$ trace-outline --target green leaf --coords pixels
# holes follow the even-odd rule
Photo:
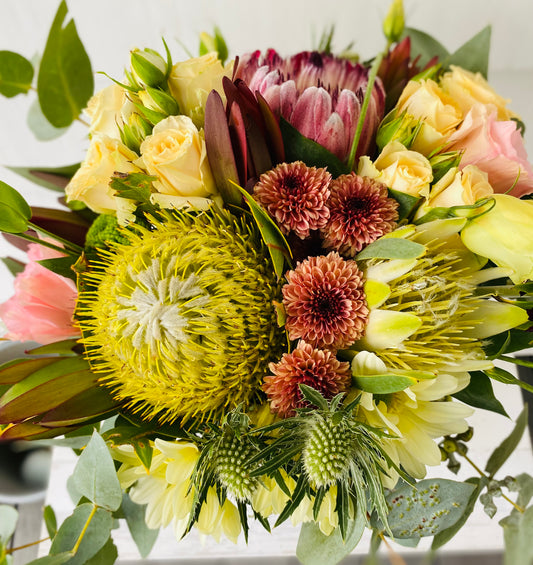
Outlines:
[[[85,107],[94,90],[94,80],[90,61],[78,35],[74,21],[70,21],[63,27],[64,22],[67,15],[67,6],[64,0],[60,4],[50,30],[40,66],[37,84],[39,102],[44,115],[54,127],[59,128],[70,125],[79,115]]]
[[[401,391],[410,386],[414,385],[420,380],[434,379],[436,375],[428,372],[406,371],[399,374],[390,373],[369,375],[354,375],[352,379],[354,384],[358,389],[375,394],[389,394]]]
[[[32,213],[30,207],[24,198],[13,188],[0,180],[0,230],[9,233],[24,233],[28,228],[28,222],[30,221]]]
[[[79,257],[65,256],[67,257],[61,257],[49,259],[43,259],[36,262],[51,271],[66,278],[68,278],[76,282],[77,278],[76,273],[72,269],[73,265],[75,264]]]
[[[453,53],[446,62],[446,66],[452,65],[456,65],[474,73],[480,72],[486,79],[488,74],[489,55],[490,51],[491,25],[487,26]]]
[[[492,379],[501,382],[505,384],[511,384],[516,385],[532,393],[533,393],[533,386],[526,382],[521,380],[516,377],[511,373],[503,369],[498,367],[493,367],[495,368],[485,370],[484,373]],[[512,363],[515,359],[513,358],[508,358]]]
[[[421,198],[402,192],[394,190],[390,188],[388,190],[389,196],[397,201],[399,205],[398,211],[399,217],[398,222],[404,219],[409,218],[416,208],[421,201]]]
[[[392,491],[387,497],[387,501],[390,511],[387,518],[391,532],[395,538],[415,538],[432,536],[454,525],[466,511],[468,501],[475,488],[472,484],[453,481],[445,479],[425,479],[412,486],[406,484]]]
[[[157,180],[157,177],[148,175],[141,173],[130,173],[132,174],[120,175],[113,177],[110,183],[110,187],[116,191],[116,196],[126,198],[145,203],[149,203],[152,190],[152,185],[153,181]]]
[[[334,565],[338,563],[354,549],[360,540],[366,525],[365,515],[359,509],[358,504],[358,512],[354,519],[349,520],[344,542],[338,527],[328,536],[324,535],[318,526],[313,522],[307,522],[303,523],[301,529],[296,550],[296,556],[303,565]]]
[[[159,534],[159,530],[154,530],[147,527],[145,520],[146,505],[140,505],[133,502],[127,493],[124,493],[122,501],[122,507],[130,534],[137,547],[142,558],[145,559],[149,554]]]
[[[69,562],[73,555],[69,552],[63,552],[53,555],[47,555],[32,561],[27,564],[30,565],[61,565],[65,563]]]
[[[350,172],[347,166],[323,146],[304,136],[288,122],[280,117],[280,127],[285,149],[286,162],[303,161],[307,166],[326,167],[333,176],[335,178],[343,174],[347,174]]]
[[[412,259],[420,257],[425,253],[425,246],[407,239],[392,237],[386,237],[377,240],[365,247],[356,257],[357,260],[372,259]]]
[[[81,347],[78,338],[73,338],[55,342],[30,349],[27,353],[30,355],[46,355],[63,356],[74,357],[80,354],[75,350]]]
[[[490,337],[485,340],[484,348],[486,355],[490,358],[496,358],[503,354],[522,350],[531,347],[533,340],[533,333],[517,329],[512,329],[510,330]]]
[[[263,239],[268,248],[273,264],[276,275],[280,278],[284,275],[285,258],[290,265],[291,253],[287,241],[275,223],[270,217],[248,193],[237,184],[231,183],[237,188],[246,201],[261,233]]]
[[[68,131],[68,127],[56,128],[49,122],[43,113],[38,99],[35,99],[29,108],[26,120],[28,126],[38,141],[50,141],[58,138]]]
[[[6,505],[0,505],[0,546],[6,546],[14,532],[18,518],[18,512],[14,507]]]
[[[31,87],[34,73],[33,64],[20,54],[10,51],[2,50],[0,53],[0,94],[6,97],[10,98],[20,94],[26,94]]]
[[[111,537],[110,537],[102,548],[91,558],[84,565],[113,565],[116,561],[118,557],[118,550],[113,541]]]
[[[411,59],[413,59],[420,55],[419,66],[421,67],[425,66],[432,57],[437,56],[442,63],[449,55],[448,51],[444,46],[431,36],[424,32],[413,28],[405,28],[402,38],[408,36],[410,37],[411,45]]]
[[[54,538],[57,532],[57,521],[55,513],[53,509],[49,504],[44,509],[43,513],[43,517],[44,521],[48,534],[48,536],[52,539]]]
[[[113,461],[105,442],[99,434],[95,431],[87,446],[81,454],[73,473],[73,482],[79,492],[95,504],[115,512],[120,506],[122,501],[122,492]]]
[[[25,267],[24,263],[10,257],[2,257],[1,260],[12,275],[15,276],[23,271]]]
[[[79,168],[80,164],[76,164],[60,167],[7,167],[9,170],[38,185],[53,190],[64,192],[64,189],[68,182]]]
[[[71,516],[65,519],[58,531],[52,543],[50,550],[50,555],[57,555],[72,551],[81,535],[83,536],[75,555],[68,561],[69,565],[83,565],[101,550],[108,541],[113,525],[113,518],[111,512],[103,508],[96,507],[88,502],[76,507]]]
[[[527,425],[527,404],[525,406],[515,423],[515,427],[511,433],[494,451],[491,455],[486,465],[485,472],[492,478],[506,461],[516,448],[521,439]]]
[[[480,371],[470,372],[471,377],[469,385],[464,389],[452,395],[454,397],[462,402],[471,406],[495,412],[504,416],[509,417],[503,406],[495,396],[493,391],[492,384],[489,377]]]
[[[478,498],[488,481],[485,477],[467,479],[466,482],[475,486],[475,487],[468,501],[464,512],[460,518],[451,526],[438,532],[435,536],[432,543],[431,549],[436,550],[448,543],[464,525],[473,511]]]
[[[300,384],[299,388],[303,397],[310,403],[320,409],[326,410],[328,406],[327,400],[315,389],[309,386],[304,384]]]
[[[533,545],[531,542],[531,534],[533,531],[533,505],[522,514],[514,510],[511,516],[500,521],[500,524],[503,528],[505,548],[504,559],[504,565],[531,565],[533,562]]]

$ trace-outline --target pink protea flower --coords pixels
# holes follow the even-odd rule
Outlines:
[[[331,194],[327,204],[330,211],[330,220],[321,231],[324,248],[337,251],[345,256],[353,258],[364,247],[395,228],[398,215],[398,204],[396,200],[388,197],[388,190],[384,184],[367,177],[362,177],[354,173],[337,177],[330,185]]]
[[[243,79],[254,93],[258,92],[265,98],[275,115],[281,116],[289,122],[303,135],[319,143],[344,161],[349,155],[368,80],[368,71],[364,66],[326,54],[315,52],[303,52],[284,60],[273,50],[268,50],[264,58],[258,50],[241,58],[234,77]],[[374,85],[370,102],[357,152],[357,157],[368,153],[374,143],[375,133],[384,115],[385,93],[379,78]]]
[[[300,341],[296,349],[291,353],[285,353],[279,363],[270,363],[269,368],[273,375],[264,378],[263,389],[268,396],[272,412],[282,417],[290,417],[295,415],[295,409],[304,407],[307,403],[302,397],[299,387],[300,384],[305,384],[319,391],[325,398],[330,399],[340,392],[345,391],[349,388],[351,381],[350,363],[338,361],[332,351],[315,349],[310,344]]]
[[[77,289],[73,281],[54,273],[38,263],[39,260],[55,258],[64,256],[58,252],[37,244],[29,244],[27,255],[29,261],[24,270],[16,276],[14,283],[15,295],[6,302],[0,305],[0,317],[9,331],[3,336],[10,340],[31,341],[46,344],[80,335],[79,329],[73,324],[73,316],[77,295]]]
[[[337,252],[332,252],[325,256],[311,257],[299,263],[293,271],[288,272],[286,276],[288,283],[282,288],[283,300],[286,313],[286,326],[291,340],[302,339],[316,347],[321,348],[341,349],[350,345],[362,337],[368,318],[369,311],[363,289],[363,276],[355,261],[342,259]]]
[[[291,163],[283,163],[268,172],[262,174],[254,189],[254,197],[267,211],[279,226],[281,231],[286,235],[292,231],[300,238],[304,239],[310,235],[310,230],[316,230],[324,227],[328,221],[329,213],[326,202],[330,195],[329,186],[331,179],[331,175],[326,169],[306,166],[303,162],[298,161]]]

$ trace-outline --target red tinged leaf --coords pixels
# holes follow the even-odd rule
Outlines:
[[[245,184],[246,180],[248,177],[248,151],[245,126],[240,108],[237,104],[233,104],[231,107],[228,120],[228,126],[232,142],[233,150],[238,171],[242,184]]]
[[[71,212],[60,210],[37,207],[32,207],[32,221],[35,225],[68,241],[83,246],[85,242],[85,237],[90,224],[83,219],[78,215]]]
[[[76,427],[65,427],[49,428],[41,425],[35,422],[23,422],[8,427],[0,432],[0,442],[3,442],[19,440],[28,440],[49,439],[63,435],[76,429]]]
[[[273,160],[273,165],[276,165],[285,162],[285,151],[279,121],[275,116],[267,102],[259,92],[256,92],[257,103],[262,115],[268,135],[269,150]]]
[[[21,381],[36,371],[58,361],[57,358],[45,358],[29,359],[25,358],[12,360],[0,366],[0,385],[7,385],[14,384]]]

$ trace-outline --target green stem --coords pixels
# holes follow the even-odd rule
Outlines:
[[[50,539],[49,537],[42,539],[34,542],[28,543],[24,545],[9,549],[6,550],[6,554],[12,554],[13,552],[37,545],[41,543]]]
[[[499,360],[509,362],[518,365],[530,368],[533,368],[533,362],[522,360],[518,358],[512,357],[510,356],[502,355],[498,357]]]
[[[61,237],[46,230],[45,229],[30,222],[28,222],[28,226],[35,231],[41,234],[57,241],[63,244],[64,246],[63,252],[70,251],[77,255],[81,254],[83,252],[83,248]]]
[[[357,124],[356,130],[353,141],[348,161],[348,167],[351,172],[354,168],[356,155],[365,119],[377,74],[385,53],[381,53],[376,56],[373,62],[369,72],[366,90]]]
[[[71,551],[72,554],[75,555],[87,530],[89,526],[92,519],[96,513],[98,507],[94,504],[90,514],[91,515],[89,515],[85,524],[75,544]]]
[[[46,241],[23,233],[17,234],[11,234],[24,240],[44,246],[59,252],[63,254],[77,255],[63,248]]]

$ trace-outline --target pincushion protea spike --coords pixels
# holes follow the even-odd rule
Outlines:
[[[368,71],[364,66],[328,54],[315,52],[301,52],[287,59],[282,58],[273,50],[268,50],[264,56],[258,51],[242,57],[236,69],[235,77],[243,79],[254,93],[259,93],[267,102],[276,116],[282,116],[303,135],[324,146],[344,162],[349,155],[368,80]],[[374,84],[371,100],[358,147],[357,157],[372,150],[376,130],[384,114],[385,93],[379,80]]]

